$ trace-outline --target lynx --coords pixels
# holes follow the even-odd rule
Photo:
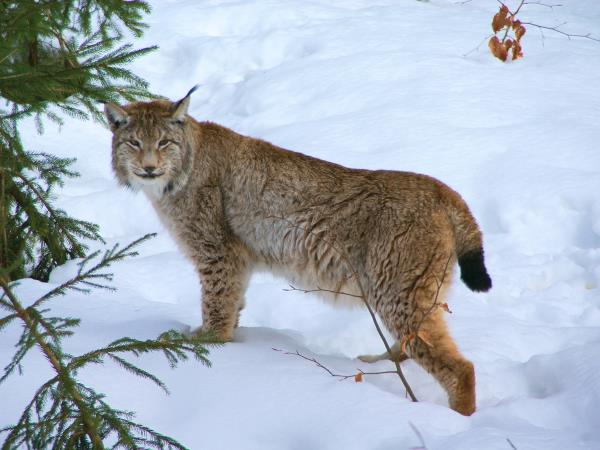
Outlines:
[[[448,393],[450,407],[466,416],[475,412],[475,377],[473,364],[460,354],[447,329],[443,316],[444,294],[452,278],[453,264],[458,261],[463,282],[473,291],[488,291],[492,282],[485,268],[481,232],[461,196],[435,178],[415,173],[384,170],[373,171],[351,169],[278,147],[259,139],[243,136],[212,122],[198,122],[187,114],[192,90],[178,102],[160,100],[123,105],[105,104],[105,112],[112,134],[112,165],[119,184],[144,192],[185,255],[194,263],[202,284],[203,329],[213,331],[224,341],[232,340],[244,302],[244,294],[252,271],[265,269],[286,277],[296,286],[331,291],[330,300],[337,303],[348,296],[339,293],[362,294],[396,340],[391,354],[361,357],[365,362],[388,358],[400,361],[410,357],[435,377]]]

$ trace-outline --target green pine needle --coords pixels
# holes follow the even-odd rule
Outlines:
[[[155,375],[131,362],[131,358],[151,353],[161,353],[172,368],[191,358],[209,367],[207,346],[218,344],[212,335],[206,334],[189,336],[174,330],[165,331],[156,339],[141,340],[128,337],[119,338],[105,346],[77,356],[72,356],[62,350],[62,339],[72,337],[80,321],[76,318],[53,317],[48,315],[50,309],[41,309],[40,305],[81,286],[98,285],[104,288],[111,287],[89,279],[108,281],[112,275],[105,270],[113,263],[138,254],[135,249],[153,235],[147,235],[123,247],[116,245],[103,253],[95,252],[80,261],[78,271],[74,277],[40,297],[27,308],[23,307],[13,291],[15,283],[10,284],[0,277],[0,282],[3,292],[0,304],[11,313],[0,319],[0,330],[19,318],[24,326],[12,360],[5,368],[0,384],[20,368],[24,357],[33,347],[39,347],[57,374],[41,386],[23,412],[17,423],[0,429],[0,435],[6,435],[1,449],[33,448],[42,449],[124,448],[129,449],[186,449],[183,445],[171,438],[133,421],[134,413],[113,409],[104,399],[104,395],[77,380],[78,370],[89,365],[103,364],[108,359],[132,375],[152,382],[168,394],[168,387]]]

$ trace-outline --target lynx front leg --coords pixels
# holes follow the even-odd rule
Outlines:
[[[202,330],[214,333],[218,340],[225,342],[233,340],[233,334],[236,324],[239,310],[238,306],[239,300],[238,296],[233,293],[227,293],[224,295],[219,295],[209,289],[203,289],[202,309],[203,317],[203,321]]]
[[[240,252],[236,252],[231,255],[212,258],[199,269],[202,285],[202,296],[203,330],[213,332],[220,341],[232,341],[234,329],[238,324],[240,312],[244,305],[244,294],[248,280],[248,265],[246,260]]]

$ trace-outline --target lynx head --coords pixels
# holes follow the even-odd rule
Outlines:
[[[161,100],[146,102],[137,102],[122,106],[110,103],[105,104],[105,114],[113,134],[112,147],[112,165],[119,183],[137,190],[141,189],[152,196],[161,196],[166,193],[178,190],[186,181],[193,162],[192,153],[190,123],[192,119],[187,116],[190,95],[196,88],[195,86],[185,97],[176,102]]]

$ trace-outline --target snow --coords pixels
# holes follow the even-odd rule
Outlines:
[[[172,371],[161,358],[144,357],[141,364],[167,382],[171,396],[109,364],[80,374],[83,380],[106,393],[113,406],[136,411],[138,420],[181,441],[191,449],[408,449],[422,446],[410,423],[420,431],[429,450],[511,449],[508,439],[517,449],[600,449],[600,253],[600,83],[600,44],[589,40],[571,39],[529,26],[523,41],[525,58],[507,65],[491,57],[483,41],[498,5],[497,1],[297,0],[173,0],[154,3],[147,34],[136,45],[160,44],[159,50],[133,64],[134,71],[150,81],[152,91],[177,100],[198,82],[190,113],[199,120],[211,120],[278,145],[349,166],[417,171],[440,178],[466,198],[484,233],[487,264],[495,285],[488,294],[473,294],[457,279],[450,293],[448,324],[463,354],[476,364],[478,411],[466,418],[447,408],[445,393],[428,374],[410,360],[402,366],[420,402],[410,403],[395,375],[366,376],[364,382],[338,381],[308,361],[273,350],[298,351],[340,373],[391,369],[389,361],[366,366],[355,358],[357,354],[382,352],[382,345],[365,310],[336,310],[309,295],[285,291],[286,283],[263,273],[253,276],[236,341],[211,350],[212,369],[189,362]],[[200,289],[193,267],[181,255],[144,197],[118,188],[110,169],[110,133],[98,124],[68,119],[60,131],[49,126],[45,134],[23,133],[28,148],[76,158],[81,178],[69,181],[57,195],[55,203],[73,215],[99,224],[108,246],[128,242],[150,231],[159,236],[143,246],[139,257],[114,266],[116,293],[70,294],[53,302],[53,313],[83,318],[76,338],[67,342],[68,352],[79,353],[123,336],[150,338],[170,328],[185,329],[201,324]],[[522,19],[552,26],[567,22],[564,31],[600,36],[600,3],[595,0],[565,0],[562,7],[524,6]],[[42,355],[34,353],[26,359],[24,375],[12,377],[0,387],[0,425],[12,423],[50,370]],[[16,293],[24,300],[32,300],[75,273],[75,261],[55,269],[48,284],[22,279]],[[0,344],[0,364],[8,363],[20,330],[14,327],[4,330]]]

